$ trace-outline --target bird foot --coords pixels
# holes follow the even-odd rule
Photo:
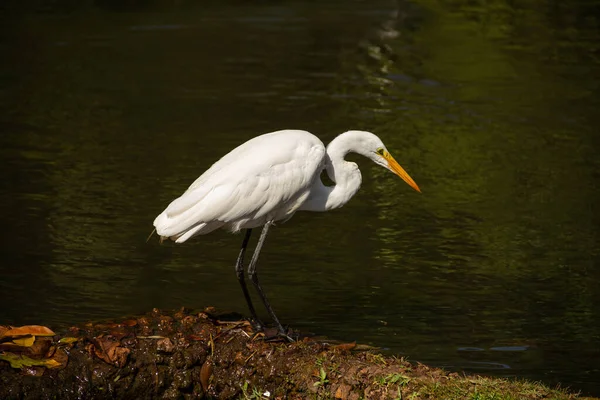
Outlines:
[[[268,342],[286,341],[293,344],[297,339],[297,335],[291,335],[292,331],[287,331],[282,328],[266,328],[264,331],[264,340]],[[291,336],[296,336],[296,339],[295,339]]]
[[[248,321],[251,325],[253,330],[256,332],[264,332],[265,328],[265,325],[258,319],[254,318],[252,319],[248,319]]]
[[[299,335],[297,334],[292,335],[292,330],[287,330],[282,326],[270,328],[266,327],[264,323],[260,319],[256,318],[249,318],[248,321],[252,327],[255,333],[255,337],[260,336],[264,337],[264,340],[269,342],[278,341],[286,341],[292,343],[297,341]],[[294,336],[295,338],[291,337]]]

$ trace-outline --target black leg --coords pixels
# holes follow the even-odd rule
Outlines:
[[[262,231],[257,245],[248,268],[248,274],[252,282],[256,288],[259,294],[264,305],[275,323],[280,334],[286,337],[288,337],[283,327],[275,314],[266,297],[260,285],[256,271],[256,265],[258,258],[260,252],[267,235],[271,222],[267,222],[264,226]]]
[[[238,258],[237,259],[235,269],[237,278],[240,284],[250,312],[256,326],[254,327],[258,330],[263,330],[264,326],[258,317],[253,305],[252,301],[247,288],[244,277],[244,268],[243,261],[246,249],[251,235],[252,229],[247,229]]]

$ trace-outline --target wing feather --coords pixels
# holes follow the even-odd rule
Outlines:
[[[184,241],[195,235],[209,232],[225,225],[234,231],[243,228],[263,225],[267,220],[287,219],[301,205],[296,203],[304,201],[313,181],[319,174],[323,167],[325,148],[320,140],[308,132],[287,130],[259,136],[243,144],[226,155],[218,161],[194,182],[182,196],[175,200],[154,220],[158,235],[176,238],[178,242]]]

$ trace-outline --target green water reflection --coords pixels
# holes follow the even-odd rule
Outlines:
[[[326,214],[299,214],[271,234],[260,263],[261,278],[281,319],[295,328],[381,346],[414,359],[459,369],[532,378],[600,394],[597,345],[600,335],[598,183],[599,69],[599,4],[578,2],[478,2],[421,0],[412,2],[299,2],[247,5],[235,4],[114,12],[91,7],[70,13],[17,13],[4,28],[0,47],[7,61],[0,66],[0,158],[5,170],[0,186],[0,202],[4,215],[0,320],[9,324],[42,323],[61,325],[164,308],[213,306],[246,313],[232,269],[241,237],[219,232],[179,246],[145,242],[155,215],[224,152],[256,134],[286,127],[308,129],[327,140],[347,129],[374,130],[424,191],[419,195],[394,176],[354,157],[363,168],[363,189],[345,208]]]

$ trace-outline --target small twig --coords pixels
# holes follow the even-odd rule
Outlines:
[[[225,344],[229,344],[235,337],[236,336],[233,336],[225,342]]]
[[[212,332],[210,335],[209,343],[211,350],[211,357],[214,353],[214,350],[215,346],[214,341],[212,336]]]
[[[248,361],[256,354],[258,350],[255,351],[249,356],[245,359],[244,364],[244,365],[247,364]]]
[[[217,320],[216,322],[221,325],[244,325],[247,323],[244,321],[225,321]]]
[[[250,338],[250,335],[246,332],[243,330],[239,331],[244,334],[244,336],[245,334],[247,338]]]

